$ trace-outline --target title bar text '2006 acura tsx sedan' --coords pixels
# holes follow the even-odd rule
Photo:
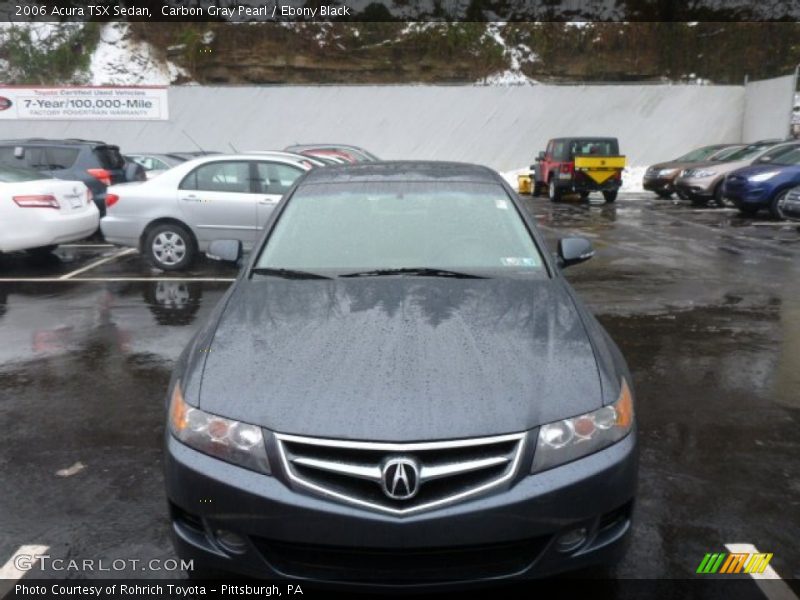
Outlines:
[[[591,244],[582,238],[561,239],[557,256],[550,257],[533,221],[511,189],[494,171],[473,165],[427,162],[387,162],[314,169],[302,177],[276,208],[244,269],[178,361],[169,389],[166,478],[174,540],[179,554],[206,568],[263,577],[287,577],[372,584],[418,584],[536,576],[613,562],[621,556],[630,528],[638,465],[631,379],[619,350],[562,276],[561,269],[592,257]],[[239,241],[213,241],[209,254],[233,262],[242,257]]]

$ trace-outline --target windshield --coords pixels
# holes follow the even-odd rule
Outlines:
[[[720,151],[720,146],[709,146],[697,149],[676,159],[675,162],[698,162],[703,161]]]
[[[743,146],[732,146],[718,151],[709,157],[709,160],[714,161],[723,161],[727,160],[734,154],[741,150]]]
[[[290,199],[256,263],[256,269],[285,269],[337,275],[368,271],[419,268],[443,269],[467,272],[544,273],[542,257],[522,218],[502,187],[496,184],[440,182],[357,182],[345,183],[305,184]]]
[[[758,161],[759,164],[766,163],[776,165],[795,165],[800,164],[800,147],[795,146],[785,150],[770,160],[764,160],[766,156]]]
[[[798,149],[798,145],[794,144],[789,144],[776,147],[765,153],[755,162],[759,164],[767,163],[772,164],[795,164],[791,162],[783,162],[787,155]]]
[[[765,146],[748,146],[741,148],[737,151],[728,156],[726,159],[732,161],[743,160],[754,157],[765,151]]]

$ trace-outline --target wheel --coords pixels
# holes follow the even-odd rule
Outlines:
[[[670,199],[672,196],[672,191],[661,190],[655,192],[658,197],[662,199]]]
[[[710,199],[706,197],[695,195],[690,195],[689,198],[692,205],[696,207],[706,207]]]
[[[618,193],[617,189],[612,191],[603,191],[603,196],[606,202],[609,203],[614,203],[617,198]]]
[[[784,220],[785,218],[783,212],[783,205],[789,190],[783,190],[777,193],[772,199],[769,206],[769,212],[772,218],[778,220]]]
[[[144,254],[155,267],[167,271],[175,271],[187,268],[194,260],[196,253],[196,246],[193,236],[185,226],[175,223],[165,223],[154,227],[148,231],[144,241],[143,248]]]
[[[562,194],[561,190],[559,190],[555,183],[555,179],[551,178],[548,185],[548,196],[551,202],[558,202],[561,200]]]
[[[586,201],[588,198],[590,194],[590,192],[586,191],[582,191],[584,192],[580,192],[580,196],[581,200]]]
[[[688,200],[689,198],[687,194],[684,191],[678,190],[676,192],[678,196],[678,198],[684,200]]]
[[[746,206],[740,206],[738,209],[741,216],[753,216],[759,211],[758,207]]]
[[[171,325],[180,326],[192,324],[199,309],[202,295],[202,285],[194,282],[176,281],[158,281],[146,285],[143,290],[143,297],[151,312],[160,325]]]
[[[49,255],[59,246],[55,245],[50,245],[41,247],[31,248],[24,251],[29,255],[38,258],[40,257],[44,257]]]

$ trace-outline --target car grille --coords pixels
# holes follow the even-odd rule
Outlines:
[[[365,581],[388,583],[472,580],[506,577],[520,573],[531,566],[549,541],[549,536],[489,545],[436,548],[382,548],[348,547],[300,544],[253,538],[257,548],[274,569],[287,576],[332,581]]]
[[[292,485],[332,499],[379,511],[402,515],[442,506],[507,486],[515,475],[521,458],[526,433],[459,440],[417,443],[375,443],[303,437],[283,434],[275,434],[283,469]]]

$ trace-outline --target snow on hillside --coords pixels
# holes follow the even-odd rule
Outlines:
[[[180,77],[187,77],[187,72],[167,60],[160,59],[150,44],[132,41],[129,36],[129,25],[125,23],[107,23],[100,32],[100,39],[91,57],[90,68],[90,82],[94,85],[168,85]]]
[[[509,62],[509,69],[494,73],[476,83],[480,85],[500,86],[511,85],[533,85],[539,82],[525,75],[521,69],[523,63],[535,62],[539,58],[526,44],[520,44],[513,46],[508,45],[501,32],[506,23],[502,22],[492,22],[487,25],[486,36],[490,37],[503,49],[505,57]]]

